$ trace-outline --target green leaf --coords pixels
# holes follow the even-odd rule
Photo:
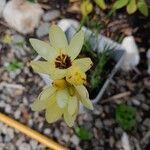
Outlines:
[[[90,140],[92,137],[92,133],[90,131],[83,127],[77,127],[76,129],[75,127],[75,132],[78,137],[82,140]]]
[[[14,72],[18,69],[23,67],[23,63],[16,59],[13,59],[11,63],[5,65],[6,70],[12,72],[10,71]]]
[[[119,9],[127,5],[129,1],[130,0],[118,0],[113,4],[112,9],[114,10]]]
[[[143,15],[147,17],[149,14],[148,6],[145,1],[146,0],[139,0],[137,4],[138,9]]]
[[[95,2],[101,9],[105,10],[107,8],[106,4],[104,0],[95,0]]]
[[[128,130],[130,130],[135,126],[136,122],[136,112],[135,108],[132,107],[124,104],[120,104],[122,105],[117,106],[116,111],[116,120],[120,125],[123,129]]]
[[[132,13],[136,12],[137,8],[136,0],[130,0],[130,1],[127,6],[127,10],[128,14],[134,14]]]

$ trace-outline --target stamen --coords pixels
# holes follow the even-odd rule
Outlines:
[[[70,67],[72,65],[70,57],[62,53],[56,58],[55,63],[55,67],[61,69],[66,69]]]

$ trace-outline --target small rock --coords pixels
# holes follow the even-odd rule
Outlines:
[[[33,125],[33,120],[31,119],[29,119],[28,124],[31,128]]]
[[[59,138],[61,134],[59,130],[57,129],[55,129],[54,134],[55,137]]]
[[[4,142],[10,142],[11,140],[10,136],[7,134],[6,134],[4,138]]]
[[[137,121],[140,122],[142,121],[142,118],[139,113],[137,113],[136,118]]]
[[[60,11],[56,10],[52,10],[50,11],[49,11],[43,15],[43,20],[46,22],[52,21],[53,20],[59,17],[60,17]]]
[[[114,122],[110,119],[105,119],[103,122],[105,126],[111,126],[113,123]]]
[[[45,128],[47,129],[44,129],[44,134],[46,135],[50,135],[51,131],[49,128]]]
[[[13,43],[16,44],[24,42],[24,37],[18,34],[14,34],[16,35],[13,35]]]
[[[79,145],[80,140],[79,139],[76,135],[73,135],[70,139],[70,140],[75,146]]]
[[[123,133],[123,129],[119,127],[115,128],[115,131],[116,135],[121,135]]]
[[[145,111],[149,111],[150,108],[149,105],[148,105],[144,103],[143,102],[142,107]]]
[[[34,140],[30,140],[30,144],[32,149],[35,150],[37,149],[38,143],[38,142]]]
[[[95,127],[98,127],[96,128],[101,129],[103,126],[102,121],[100,119],[96,119],[95,123]]]
[[[6,105],[7,104],[3,101],[1,101],[0,104],[0,108],[4,108]]]
[[[139,106],[141,104],[140,101],[139,101],[135,99],[133,99],[132,102],[135,106]]]
[[[70,136],[66,134],[64,134],[63,133],[62,138],[65,142],[68,142],[70,138]]]
[[[11,140],[12,139],[14,138],[14,130],[11,128],[7,128],[7,132]]]
[[[139,94],[136,96],[137,100],[138,100],[142,102],[146,101],[145,100],[145,96],[143,94]]]
[[[113,137],[111,136],[109,139],[109,144],[112,149],[115,143],[115,141]]]
[[[7,113],[11,113],[12,108],[11,107],[8,103],[5,108],[5,112]]]
[[[18,150],[31,150],[31,146],[29,144],[25,143],[22,143],[18,146]]]
[[[117,141],[115,145],[117,149],[121,150],[123,149],[121,149],[122,147],[121,141]]]
[[[45,36],[48,35],[49,31],[49,23],[44,23],[40,25],[36,31],[37,38],[38,36],[40,38]]]
[[[150,128],[150,119],[148,118],[146,118],[143,123],[143,125],[149,128]]]
[[[97,104],[94,108],[93,113],[95,115],[100,115],[103,111],[103,107],[98,105]]]
[[[21,111],[20,110],[16,110],[14,114],[15,119],[19,119],[21,115]]]

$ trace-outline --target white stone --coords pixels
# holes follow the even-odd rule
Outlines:
[[[122,146],[124,150],[131,150],[131,145],[130,147],[129,139],[127,133],[124,132],[121,138]]]
[[[24,34],[31,33],[35,30],[33,29],[38,26],[42,13],[43,15],[43,11],[40,6],[40,5],[33,3],[31,3],[25,0],[10,0],[6,5],[3,12],[3,16],[5,20],[8,24],[9,26],[13,28],[19,32]]]
[[[122,42],[122,46],[125,50],[126,52],[124,58],[123,63],[121,67],[123,70],[130,70],[134,68],[135,66],[139,64],[140,58],[140,57],[137,45],[136,44],[133,36],[128,36],[124,38]]]
[[[1,18],[4,8],[6,4],[6,0],[0,0],[0,18]]]

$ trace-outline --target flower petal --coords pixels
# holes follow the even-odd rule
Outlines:
[[[52,123],[56,121],[61,118],[63,112],[62,109],[60,109],[56,103],[55,101],[55,103],[47,105],[46,113],[45,116],[48,123]]]
[[[70,97],[68,104],[68,111],[70,115],[73,115],[75,112],[77,108],[78,104],[77,97],[75,96],[71,96],[73,97]]]
[[[53,63],[44,61],[31,61],[31,65],[35,72],[46,74],[50,75],[51,79],[55,80],[56,79],[61,79],[65,77],[66,73],[66,69],[61,69],[55,68],[55,65]]]
[[[89,100],[89,95],[87,89],[82,85],[78,85],[80,86],[75,86],[76,89],[79,95],[79,98],[82,104],[89,109],[93,110],[93,105],[90,99]]]
[[[64,118],[64,119],[68,126],[71,127],[74,125],[74,122],[76,118],[78,111],[76,111],[74,115],[70,115],[67,110],[67,108],[64,112],[64,116],[63,114]]]
[[[54,47],[59,50],[61,50],[61,52],[66,52],[67,48],[68,48],[68,44],[66,36],[62,30],[61,28],[56,25],[52,25],[50,28],[49,32],[49,36],[50,44]]]
[[[30,41],[31,44],[34,49],[34,51],[35,49],[37,53],[46,60],[51,60],[55,59],[56,56],[59,55],[59,51],[58,51],[52,47],[51,48],[50,44],[47,43],[40,40],[35,39],[31,38]]]
[[[56,90],[54,87],[48,87],[42,91],[38,97],[33,103],[32,106],[32,110],[35,111],[40,111],[46,108],[48,103],[53,103],[52,98],[52,97],[54,94]]]
[[[58,90],[56,96],[56,101],[59,107],[62,108],[63,108],[67,105],[69,97],[69,93],[68,93],[67,89],[62,89],[64,90]]]
[[[82,30],[79,31],[79,32],[74,35],[70,42],[68,50],[68,54],[71,58],[71,60],[74,60],[79,54],[82,48],[84,41],[84,34]]]
[[[75,59],[73,62],[73,65],[75,65],[79,66],[82,71],[85,72],[89,70],[92,66],[93,64],[90,58],[83,58],[79,59]]]
[[[50,62],[42,61],[31,61],[30,64],[34,71],[39,73],[48,74],[49,76],[50,72],[50,69],[48,68],[51,68],[51,63]]]

